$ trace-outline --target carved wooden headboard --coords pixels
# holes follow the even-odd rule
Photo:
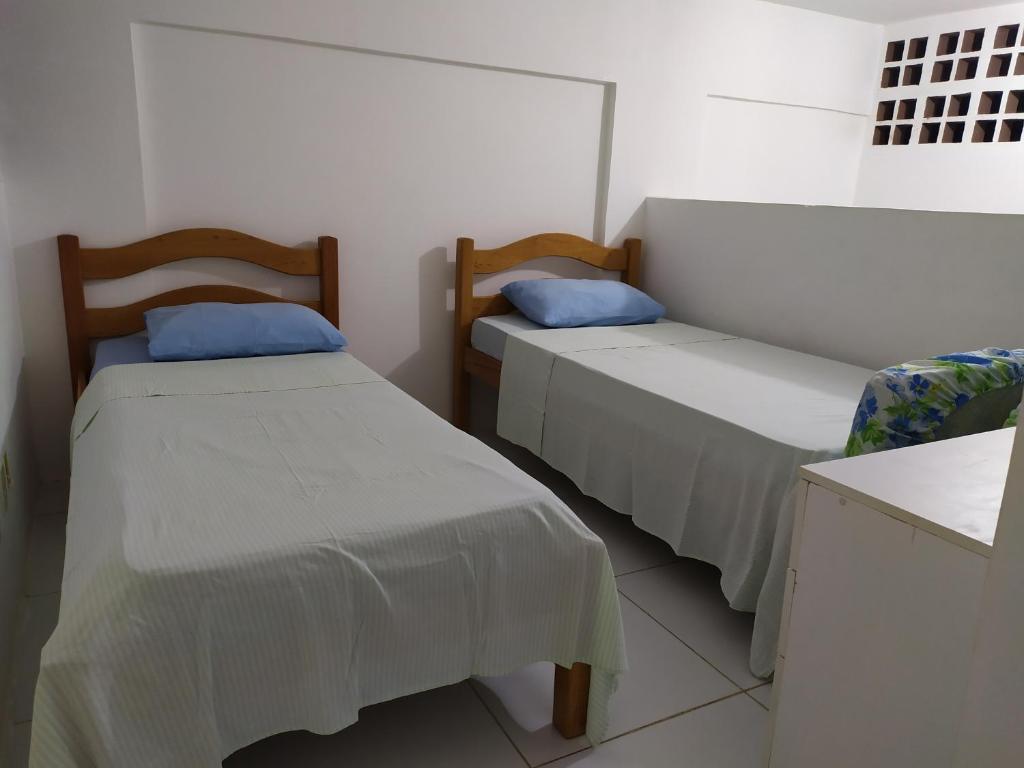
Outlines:
[[[255,303],[264,302],[287,302],[305,305],[317,311],[337,327],[339,319],[338,244],[334,237],[319,237],[316,248],[290,248],[232,230],[204,228],[180,230],[119,247],[101,248],[81,248],[78,236],[65,234],[58,237],[58,244],[72,386],[76,401],[87,384],[91,368],[90,341],[128,335],[145,329],[144,313],[149,309],[200,302]],[[196,285],[169,291],[124,306],[91,308],[85,305],[85,281],[122,278],[162,265],[191,258],[222,258],[243,261],[285,274],[319,277],[319,300],[293,301],[237,285]]]

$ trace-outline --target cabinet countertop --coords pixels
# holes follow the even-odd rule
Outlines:
[[[1015,429],[1009,428],[906,448],[810,465],[801,468],[800,477],[986,557],[990,557],[1012,450]]]

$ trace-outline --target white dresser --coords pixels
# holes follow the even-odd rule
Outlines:
[[[971,661],[971,650],[1015,432],[1013,428],[916,447],[808,466],[802,469],[775,678],[768,757],[771,768],[942,768],[952,763]]]

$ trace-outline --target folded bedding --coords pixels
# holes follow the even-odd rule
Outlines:
[[[799,466],[842,456],[858,399],[873,371],[678,323],[665,322],[645,326],[522,331],[508,336],[502,368],[497,433],[525,447],[571,478],[583,492],[632,517],[637,526],[669,543],[678,554],[712,563],[720,569],[722,590],[734,609],[756,612],[750,670],[759,677],[769,676],[774,666]]]
[[[31,766],[219,766],[226,755],[265,736],[295,729],[331,734],[356,721],[361,707],[479,675],[498,675],[538,660],[593,664],[588,735],[598,741],[607,722],[607,702],[625,662],[615,582],[603,543],[547,490],[497,454],[443,421],[345,352],[282,357],[114,366],[100,370],[77,405],[72,428],[73,467],[60,621],[42,653],[33,720]]]

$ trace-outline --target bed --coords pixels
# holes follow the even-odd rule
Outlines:
[[[74,236],[61,236],[59,246],[75,410],[72,427],[72,475],[59,624],[43,649],[33,717],[32,766],[215,766],[240,747],[285,730],[333,733],[357,721],[360,707],[481,675],[503,674],[538,660],[556,662],[553,724],[562,734],[599,740],[607,721],[606,704],[626,663],[615,583],[603,543],[548,491],[497,454],[434,415],[346,352],[166,363],[107,362],[90,381],[92,341],[140,332],[145,309],[203,301],[258,304],[282,299],[239,286],[197,286],[171,291],[124,307],[86,308],[84,281],[117,278],[189,257],[223,257],[319,279],[320,297],[303,303],[339,324],[337,242],[323,237],[315,248],[285,248],[235,231],[203,229],[177,232],[119,248],[82,249]]]
[[[774,667],[794,505],[796,472],[801,465],[841,457],[870,370],[676,322],[609,328],[540,329],[516,314],[503,298],[472,296],[473,276],[515,267],[532,257],[561,255],[620,272],[634,286],[639,278],[640,243],[628,240],[622,249],[611,249],[568,236],[544,235],[501,248],[478,252],[472,240],[459,240],[456,298],[456,381],[454,390],[456,422],[465,426],[469,375],[499,388],[497,431],[501,437],[526,448],[571,479],[585,493],[633,519],[637,526],[669,543],[677,554],[710,562],[722,570],[721,587],[732,608],[756,613],[749,666],[757,677],[770,677]]]

